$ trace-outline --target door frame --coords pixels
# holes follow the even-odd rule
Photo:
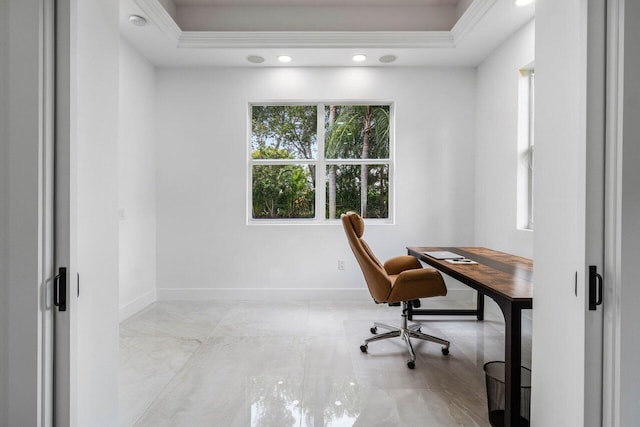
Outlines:
[[[605,246],[606,198],[607,190],[605,186],[607,169],[605,155],[607,149],[606,132],[608,127],[607,118],[607,9],[607,0],[588,0],[587,20],[586,103],[586,192],[585,197],[587,246],[585,248],[585,268],[595,267],[603,275],[606,250]],[[597,306],[595,311],[589,310],[590,303],[587,296],[585,303],[585,334],[584,410],[584,427],[598,427],[602,425],[603,403],[602,385],[603,381],[603,320],[604,306]],[[589,295],[590,272],[585,272],[585,296]]]
[[[620,356],[619,350],[620,346],[619,339],[621,322],[619,305],[615,302],[620,293],[621,285],[620,274],[621,270],[619,257],[621,240],[620,207],[621,200],[620,169],[621,158],[622,100],[623,96],[622,66],[624,57],[623,40],[624,4],[623,0],[608,0],[608,36],[607,81],[607,160],[605,213],[605,288],[604,305],[605,315],[603,377],[603,415],[604,425],[620,426],[619,390],[620,380],[619,364]],[[21,300],[10,295],[4,303],[13,305],[17,311],[22,311],[24,315],[33,316],[34,308],[33,302],[25,303]],[[28,331],[28,338],[40,342],[40,332],[33,336]],[[12,345],[11,354],[20,351],[25,347]],[[36,364],[38,375],[42,375],[42,365]],[[66,17],[71,22],[70,11],[68,15],[58,13],[58,17]],[[57,0],[58,4],[63,3],[69,5],[69,0]],[[13,373],[18,376],[23,371],[19,369]],[[39,398],[33,397],[34,401],[38,399],[41,405],[45,403]],[[37,393],[42,396],[43,392],[41,388]],[[42,0],[34,3],[43,4]],[[71,133],[71,126],[66,132]],[[32,371],[34,366],[29,366]]]

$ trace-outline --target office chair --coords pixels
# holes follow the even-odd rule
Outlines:
[[[360,348],[362,352],[367,352],[369,343],[375,341],[397,337],[401,337],[405,342],[411,359],[406,363],[409,369],[415,369],[415,354],[410,338],[415,338],[442,344],[442,353],[446,356],[449,352],[450,342],[421,332],[420,324],[408,325],[407,318],[409,306],[413,300],[437,296],[445,296],[447,291],[443,278],[437,270],[429,269],[423,269],[419,261],[414,256],[400,256],[392,258],[383,264],[378,260],[362,237],[365,228],[363,219],[356,212],[348,212],[340,216],[350,246],[361,269],[371,295],[376,303],[402,303],[402,327],[396,327],[376,322],[370,330],[374,336],[366,339]],[[390,331],[377,334],[378,328]]]

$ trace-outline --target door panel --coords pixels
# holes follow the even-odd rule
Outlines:
[[[118,424],[117,406],[118,402],[118,245],[119,230],[118,212],[118,150],[119,15],[119,3],[111,0],[77,1],[77,109],[76,113],[77,127],[77,262],[80,284],[77,300],[77,326],[78,422],[80,426],[113,426]]]
[[[76,426],[112,426],[118,424],[118,249],[117,182],[118,77],[119,51],[118,2],[104,0],[88,2],[75,0],[58,0],[57,53],[56,225],[56,266],[67,267],[67,311],[56,312],[56,424]]]
[[[588,312],[588,265],[593,264],[602,269],[603,249],[603,189],[604,111],[601,106],[604,99],[604,15],[603,0],[567,0],[562,2],[536,1],[536,159],[535,184],[536,228],[534,236],[535,285],[534,289],[533,336],[532,422],[536,425],[554,425],[571,426],[600,425],[601,398],[599,384],[602,374],[601,359],[602,311]],[[599,102],[598,108],[586,107]]]

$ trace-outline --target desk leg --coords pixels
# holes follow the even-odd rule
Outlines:
[[[484,320],[484,296],[481,292],[477,292],[477,320],[481,321]]]
[[[521,310],[509,301],[506,301],[499,304],[505,319],[505,407],[505,426],[519,426],[520,414],[521,362]]]

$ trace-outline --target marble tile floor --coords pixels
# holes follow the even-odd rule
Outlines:
[[[415,370],[406,368],[407,355],[404,345],[399,339],[372,342],[366,355],[358,349],[362,340],[368,336],[373,321],[400,324],[400,309],[366,301],[264,302],[250,301],[158,302],[123,322],[120,327],[120,357],[119,394],[121,426],[305,427],[478,426],[488,426],[483,363],[493,360],[503,360],[504,340],[502,319],[487,313],[488,320],[480,322],[470,317],[421,317],[423,331],[452,341],[450,356],[443,356],[438,344],[413,341],[417,356]],[[531,321],[523,318],[523,364],[530,368],[531,346]],[[429,303],[429,307],[460,307],[446,301]]]

